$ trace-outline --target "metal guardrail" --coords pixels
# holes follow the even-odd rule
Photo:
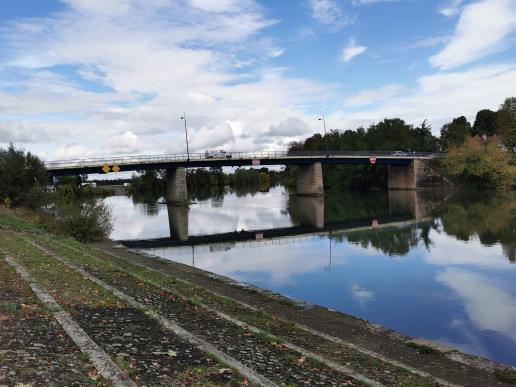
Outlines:
[[[146,164],[165,162],[178,162],[201,161],[232,159],[245,159],[249,160],[256,159],[297,158],[304,157],[308,158],[323,157],[354,157],[361,158],[365,157],[414,158],[430,158],[439,157],[441,153],[419,152],[381,151],[373,151],[369,152],[363,151],[268,151],[264,152],[229,152],[224,156],[218,156],[206,157],[206,153],[178,154],[146,155],[134,156],[127,156],[104,158],[95,158],[68,160],[56,160],[44,162],[48,170],[59,169],[93,167],[102,166],[105,164],[112,165],[116,164],[121,165]]]

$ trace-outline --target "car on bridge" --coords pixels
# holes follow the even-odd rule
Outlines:
[[[216,158],[226,158],[228,159],[232,157],[231,153],[229,153],[224,150],[206,150],[205,153],[205,158],[209,159]]]

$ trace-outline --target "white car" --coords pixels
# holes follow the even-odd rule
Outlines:
[[[205,153],[205,158],[232,158],[231,153],[229,153],[224,150],[206,150]]]

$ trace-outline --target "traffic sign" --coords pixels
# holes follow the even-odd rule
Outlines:
[[[114,173],[115,171],[115,173],[120,171],[120,167],[116,164],[115,163],[111,169]]]
[[[102,167],[102,171],[107,174],[109,172],[110,172],[111,169],[109,165],[107,164],[106,164]]]
[[[374,165],[375,163],[376,165],[376,157],[374,156],[370,156],[369,159],[370,163]]]

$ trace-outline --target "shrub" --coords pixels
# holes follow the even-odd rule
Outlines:
[[[92,201],[90,202],[73,204],[73,203],[60,205],[56,221],[58,229],[61,233],[69,235],[82,242],[93,242],[103,240],[108,238],[113,228],[110,208],[106,204],[101,201]]]
[[[480,189],[507,189],[511,184],[511,172],[509,164],[509,155],[498,148],[496,144],[490,143],[483,145],[471,138],[465,144],[458,146],[453,146],[449,148],[446,155],[443,159],[443,164],[447,173],[452,177],[461,180],[465,183]]]

